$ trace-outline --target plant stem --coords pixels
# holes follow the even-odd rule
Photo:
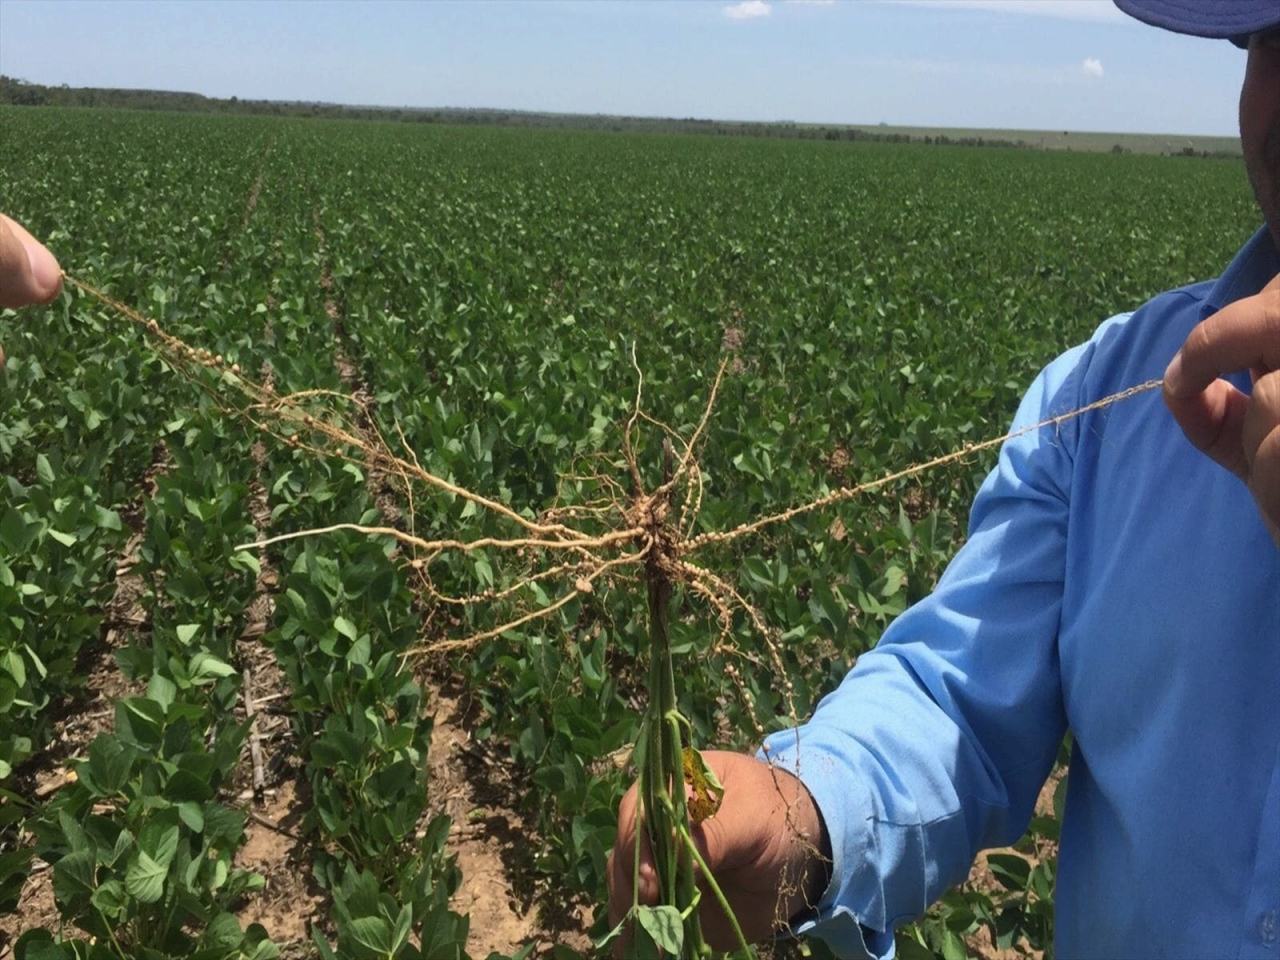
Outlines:
[[[649,701],[646,728],[649,739],[647,754],[648,774],[642,812],[649,837],[659,884],[660,901],[674,905],[675,897],[672,844],[663,801],[668,799],[669,764],[663,761],[666,750],[665,733],[659,692],[662,688],[662,660],[655,642],[657,617],[652,579],[650,585],[650,608],[651,666],[649,676]]]
[[[650,662],[647,719],[648,775],[642,789],[642,809],[658,873],[661,903],[678,908],[685,915],[683,957],[702,958],[710,953],[702,934],[696,902],[699,895],[692,856],[678,838],[689,831],[684,784],[682,730],[679,718],[668,627],[672,585],[656,551],[646,565],[650,630]],[[664,445],[664,483],[671,475],[673,457],[669,442]]]
[[[127,955],[122,948],[117,938],[112,925],[100,909],[95,906],[95,910],[102,921],[112,945],[115,951],[122,960],[128,960]]]
[[[743,952],[744,957],[750,957],[750,947],[742,931],[736,916],[715,877],[697,848],[696,844],[688,831],[681,831],[680,836],[688,850],[702,872],[703,881],[710,889],[728,919],[739,944],[738,949]]]

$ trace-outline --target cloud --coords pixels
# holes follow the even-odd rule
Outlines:
[[[768,16],[771,12],[770,4],[764,0],[740,0],[740,2],[724,6],[722,9],[725,16],[731,19],[738,20],[750,19]]]
[[[1091,22],[1136,23],[1124,14],[1109,0],[898,0],[902,5],[953,10],[959,9],[995,13],[1048,17]]]
[[[784,2],[797,5],[818,6],[834,6],[837,0],[784,0]]]
[[[933,78],[937,81],[962,80],[978,80],[1006,85],[1051,87],[1075,86],[1094,83],[1103,75],[1101,61],[1091,57],[1082,62],[1049,64],[1003,63],[938,59],[889,57],[860,59],[856,62],[859,68],[869,72],[903,74]]]

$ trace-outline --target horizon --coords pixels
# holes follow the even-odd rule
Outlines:
[[[1140,24],[1101,0],[818,0],[659,3],[512,2],[407,4],[331,2],[214,4],[165,2],[36,4],[35,0],[0,0],[0,65],[8,76],[43,85],[185,92],[212,98],[324,104],[381,109],[440,109],[799,125],[1236,138],[1235,104],[1246,55],[1226,42],[1184,37]]]
[[[265,97],[243,96],[235,98],[241,102],[324,107],[360,110],[427,112],[435,111],[454,112],[520,114],[534,116],[587,118],[778,126],[854,128],[866,130],[884,129],[892,132],[908,130],[967,133],[1018,134],[1054,134],[1062,132],[1092,136],[1160,137],[1239,140],[1238,131],[1227,134],[1203,134],[1172,130],[1137,132],[1099,129],[979,127],[928,126],[875,122],[817,120],[800,121],[789,118],[749,119],[738,117],[687,116],[670,114],[623,114],[600,112],[538,110],[505,106],[462,106],[447,104],[380,104],[309,99],[280,99]],[[67,84],[41,84],[42,86],[73,89],[116,90],[137,93],[173,94],[219,101],[231,99],[215,97],[198,90],[143,87],[72,87]],[[8,77],[19,83],[34,83],[22,77]]]

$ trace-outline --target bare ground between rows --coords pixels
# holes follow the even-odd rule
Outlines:
[[[521,811],[522,778],[513,761],[491,744],[477,742],[470,733],[479,723],[479,709],[459,677],[435,675],[428,683],[435,687],[435,713],[430,752],[430,784],[433,813],[444,812],[452,818],[448,848],[457,858],[463,882],[454,899],[455,909],[470,916],[471,930],[468,946],[472,956],[484,958],[491,951],[508,954],[525,945],[534,945],[539,955],[558,945],[586,954],[592,944],[586,933],[593,919],[590,905],[580,900],[566,900],[563,888],[537,877],[531,857],[540,842],[535,830]]]
[[[457,858],[462,883],[453,900],[454,909],[470,917],[468,953],[482,958],[493,952],[507,954],[532,943],[541,952],[559,944],[585,953],[591,946],[585,932],[590,922],[589,910],[554,898],[534,882],[530,856],[536,841],[520,812],[519,780],[509,759],[476,744],[470,732],[478,722],[477,711],[457,678],[441,671],[421,679],[434,717],[429,753],[429,788],[431,802],[424,820],[443,811],[452,818],[447,850]],[[320,285],[324,310],[334,329],[334,363],[345,392],[357,400],[356,430],[373,444],[377,428],[373,422],[376,400],[360,369],[348,351],[351,339],[344,323],[344,312],[330,267],[323,227],[317,216],[316,237],[322,253]],[[400,527],[404,520],[399,480],[380,468],[367,469],[367,487],[384,522]],[[426,624],[430,618],[425,607],[415,603],[415,612]]]
[[[280,576],[269,551],[260,552],[254,595],[246,611],[246,628],[237,645],[237,666],[241,669],[242,686],[238,717],[252,720],[233,782],[233,794],[246,810],[245,841],[236,854],[236,865],[262,875],[265,888],[243,904],[236,915],[243,928],[257,922],[277,945],[310,953],[308,944],[312,926],[327,926],[330,900],[311,875],[315,840],[303,834],[303,819],[312,802],[290,715],[290,687],[275,654],[260,641],[272,627]],[[271,510],[267,484],[268,452],[260,439],[250,449],[253,471],[249,486],[249,513],[260,536],[270,527]],[[270,295],[262,333],[264,343],[274,344],[273,312],[277,303]],[[259,367],[260,381],[273,390],[275,375],[269,360]],[[246,223],[255,205],[263,176],[260,171],[246,205]]]
[[[286,677],[273,653],[258,641],[270,629],[280,577],[267,551],[262,552],[254,596],[247,611],[247,627],[236,650],[242,678],[240,716],[252,721],[234,781],[235,796],[248,810],[245,841],[237,853],[236,865],[260,874],[266,883],[262,891],[243,905],[237,914],[242,926],[259,923],[278,945],[301,944],[309,938],[312,925],[326,925],[330,899],[313,878],[311,870],[314,842],[302,834],[302,821],[311,800],[289,715],[290,692]],[[266,531],[270,522],[270,506],[265,480],[266,448],[259,440],[250,451],[255,470],[250,483],[250,512],[258,532]],[[274,376],[269,364],[262,364],[262,382],[274,385]],[[269,319],[264,331],[267,340],[273,338]]]

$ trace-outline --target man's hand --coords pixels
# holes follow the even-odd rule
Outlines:
[[[0,308],[16,308],[49,302],[57,295],[61,287],[61,270],[55,257],[20,225],[0,213]],[[5,355],[0,345],[0,369],[4,367]]]
[[[768,937],[794,915],[817,901],[825,888],[831,854],[819,812],[806,788],[794,776],[748,755],[706,750],[703,756],[725,789],[718,813],[693,828],[694,836],[708,865],[732,907],[748,941]],[[615,926],[632,906],[637,789],[633,786],[623,798],[619,813],[618,839],[609,860],[610,919]],[[731,950],[738,944],[727,919],[711,893],[704,888],[700,909],[702,927],[708,943],[717,950]],[[639,901],[643,904],[657,903],[658,882],[647,840],[642,844]]]
[[[1255,296],[1236,301],[1196,326],[1165,372],[1164,387],[1165,402],[1191,442],[1218,463],[1238,476],[1248,487],[1275,542],[1280,547],[1280,275]],[[1249,369],[1253,379],[1252,396],[1248,396],[1221,378],[1224,374]]]

